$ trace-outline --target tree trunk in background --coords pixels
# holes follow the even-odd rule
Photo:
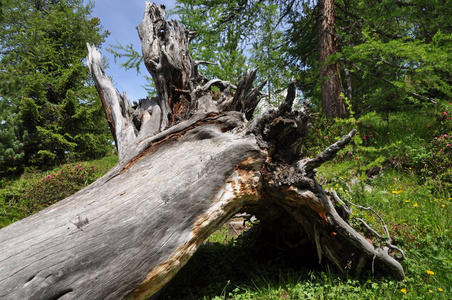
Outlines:
[[[334,157],[350,140],[355,132],[349,133],[314,158],[303,158],[302,145],[307,131],[309,116],[307,111],[293,111],[292,106],[295,96],[295,82],[291,83],[285,100],[278,109],[270,109],[258,117],[253,116],[263,84],[256,88],[252,84],[257,72],[246,72],[237,87],[218,79],[208,81],[197,73],[197,66],[188,54],[190,33],[177,21],[166,22],[163,8],[147,2],[143,21],[139,27],[146,63],[158,87],[159,98],[143,100],[133,108],[123,94],[118,94],[104,71],[99,52],[89,44],[87,61],[103,103],[107,119],[118,146],[119,163],[103,177],[88,187],[50,207],[0,230],[0,299],[145,299],[154,294],[173,278],[208,236],[235,214],[244,212],[255,215],[263,228],[285,247],[302,247],[307,244],[315,244],[320,262],[329,261],[340,271],[348,270],[357,274],[367,270],[374,270],[401,279],[405,276],[402,266],[392,255],[394,248],[372,244],[346,223],[345,207],[338,197],[328,195],[315,180],[315,168]],[[221,92],[212,93],[211,86],[216,86]]]
[[[344,100],[341,95],[342,91],[342,86],[339,63],[328,63],[329,56],[337,53],[337,43],[335,33],[335,25],[334,0],[318,0],[319,14],[318,26],[319,42],[319,52],[320,74],[320,79],[322,82],[321,90],[322,100],[322,110],[325,115],[329,117],[340,117],[346,115],[346,110]]]

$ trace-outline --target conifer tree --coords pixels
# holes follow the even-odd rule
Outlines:
[[[341,67],[340,72],[342,79],[342,91],[351,102],[354,111],[358,113],[371,110],[388,113],[395,110],[415,108],[417,105],[447,100],[451,97],[452,58],[450,52],[452,37],[452,9],[446,1],[382,1],[336,0],[334,9],[335,15],[335,35],[338,45],[337,53],[328,57],[328,63],[339,63]],[[288,24],[287,39],[290,43],[288,49],[289,62],[298,69],[299,84],[304,94],[315,104],[320,97],[320,83],[317,77],[318,71],[318,37],[315,25],[319,7],[305,3],[301,13],[293,10],[288,15]]]
[[[99,19],[90,17],[93,3],[85,5],[82,0],[39,0],[31,1],[7,0],[3,2],[0,35],[0,105],[8,110],[2,113],[0,123],[8,126],[8,133],[2,131],[0,134],[8,135],[8,139],[1,140],[3,150],[11,155],[0,155],[0,166],[16,166],[16,172],[25,166],[34,165],[40,167],[50,166],[71,158],[86,159],[104,155],[109,148],[108,127],[103,117],[102,109],[95,90],[90,82],[88,70],[84,63],[87,42],[100,46],[108,32],[102,30]]]
[[[199,32],[200,37],[192,46],[199,57],[208,60],[215,56],[231,64],[234,60],[232,55],[218,55],[232,39],[245,56],[247,66],[260,66],[260,72],[271,76],[270,81],[278,82],[278,78],[291,78],[286,73],[291,72],[297,79],[297,84],[305,99],[313,105],[314,109],[332,116],[344,115],[344,104],[339,102],[337,113],[328,113],[325,108],[329,106],[320,100],[329,94],[334,94],[329,102],[347,97],[354,111],[358,113],[370,110],[386,112],[403,108],[411,109],[419,104],[449,100],[452,96],[452,59],[450,53],[452,37],[452,8],[447,1],[372,1],[354,0],[316,1],[294,0],[242,1],[211,1],[179,0],[176,12],[182,15],[182,19],[192,29]],[[328,12],[335,19],[327,28],[321,29],[321,21],[325,19],[325,2],[330,8]],[[330,46],[325,46],[326,37],[333,40],[332,51],[321,53]],[[334,83],[333,93],[328,92],[324,85],[329,82]],[[274,26],[269,26],[269,11],[273,11],[270,22]],[[329,66],[334,66],[334,70],[327,72]]]
[[[188,28],[196,33],[196,37],[191,44],[193,56],[199,60],[214,63],[203,66],[203,74],[210,78],[221,78],[236,83],[246,69],[260,68],[257,74],[257,81],[261,82],[268,81],[264,90],[268,95],[264,98],[273,104],[281,100],[280,92],[286,89],[288,83],[292,77],[283,59],[284,51],[284,41],[279,17],[281,13],[277,1],[272,0],[259,2],[233,1],[217,1],[213,2],[188,0],[179,0],[174,11]]]

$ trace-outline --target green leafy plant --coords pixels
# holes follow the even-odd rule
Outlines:
[[[35,168],[28,168],[24,174],[18,178],[9,177],[5,177],[0,180],[0,228],[6,226],[54,203],[74,193],[97,179],[117,163],[117,156],[109,156],[93,161],[68,164],[62,165],[48,172],[44,172],[40,171]]]
[[[24,201],[22,202],[23,208],[27,213],[33,213],[53,204],[60,200],[69,196],[83,187],[88,185],[98,178],[100,173],[105,173],[101,168],[95,165],[90,165],[82,163],[73,165],[67,164],[62,166],[60,170],[49,174],[31,183],[24,197]]]

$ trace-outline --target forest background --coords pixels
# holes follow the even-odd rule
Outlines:
[[[291,78],[295,76],[299,93],[297,105],[308,104],[313,114],[310,125],[311,131],[304,144],[306,156],[315,155],[353,127],[360,132],[350,146],[340,153],[336,160],[319,170],[319,177],[323,184],[337,190],[343,197],[363,206],[371,205],[383,214],[397,242],[407,250],[407,278],[403,284],[371,277],[363,279],[344,276],[327,269],[296,271],[285,262],[274,261],[278,271],[256,263],[249,274],[229,274],[224,268],[204,278],[210,284],[188,283],[184,277],[167,289],[167,294],[183,292],[179,285],[199,287],[183,293],[195,297],[228,297],[238,299],[250,299],[267,295],[267,299],[318,297],[326,290],[335,299],[354,292],[362,299],[374,297],[447,298],[452,280],[451,235],[450,206],[452,182],[452,9],[449,1],[394,0],[280,1],[190,1],[177,1],[171,12],[198,35],[192,42],[192,54],[196,60],[208,62],[202,65],[202,71],[208,78],[219,78],[236,83],[245,70],[259,67],[258,83],[268,80],[261,108],[279,103]],[[113,142],[95,89],[84,62],[87,42],[111,52],[126,69],[137,69],[141,64],[139,45],[102,45],[109,32],[92,13],[93,4],[78,0],[36,0],[32,1],[2,0],[0,10],[0,188],[1,222],[4,226],[61,199],[93,181],[115,163]],[[233,242],[225,231],[197,255],[209,252],[210,259],[223,250],[227,255],[248,246]],[[152,81],[147,81],[148,96],[154,96]],[[363,215],[376,222],[376,218],[357,210],[355,217]],[[209,259],[207,264],[222,265]],[[200,268],[195,263],[186,268]]]

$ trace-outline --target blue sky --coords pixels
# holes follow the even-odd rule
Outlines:
[[[119,60],[115,63],[112,55],[104,49],[110,44],[117,44],[118,41],[125,46],[132,43],[137,51],[141,53],[141,46],[136,27],[140,24],[143,17],[145,2],[144,0],[94,0],[95,5],[92,16],[100,18],[102,24],[105,30],[112,32],[103,45],[101,52],[109,61],[109,69],[106,70],[107,75],[112,76],[114,80],[114,85],[121,93],[125,91],[130,101],[135,101],[146,96],[146,92],[142,86],[147,82],[143,79],[143,75],[149,75],[144,65],[140,68],[141,74],[137,74],[136,70],[126,70],[120,67],[121,62],[125,62]],[[175,0],[168,0],[158,1],[153,1],[158,4],[164,4],[167,11],[175,6]]]

